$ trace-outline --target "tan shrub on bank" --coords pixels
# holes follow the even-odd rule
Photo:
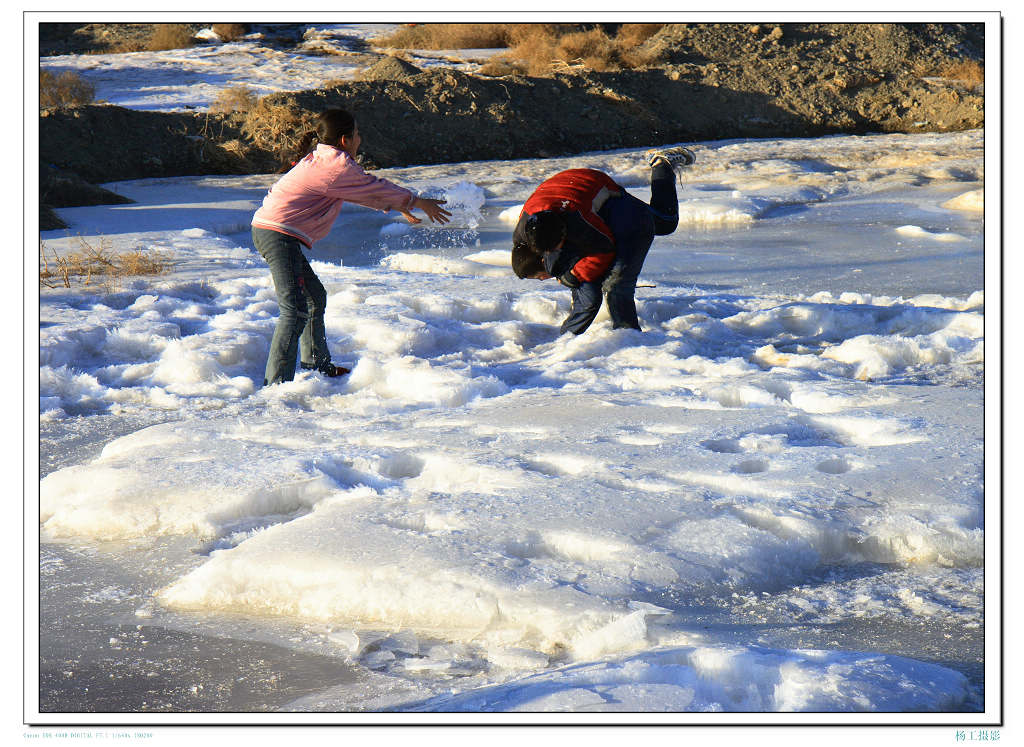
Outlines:
[[[532,25],[524,24],[427,23],[405,25],[391,33],[373,40],[376,46],[410,49],[452,49],[497,48],[507,47],[516,35],[516,27]]]
[[[536,77],[570,69],[587,69],[601,72],[644,67],[657,62],[657,53],[642,51],[642,44],[657,32],[664,24],[621,24],[613,37],[598,27],[584,30],[569,24],[426,24],[403,30],[405,34],[388,37],[388,43],[398,47],[431,48],[508,47],[508,51],[498,54],[479,70],[483,75],[505,75],[520,71]],[[464,38],[458,39],[452,30],[437,27],[467,26],[458,31]],[[470,30],[478,31],[478,36],[471,36]]]
[[[569,66],[582,64],[585,68],[600,72],[619,68],[616,47],[612,40],[601,29],[593,29],[586,31],[567,34],[558,38],[553,60],[554,64],[563,63]]]
[[[919,62],[911,70],[912,74],[920,78],[935,77],[958,81],[972,88],[984,83],[984,63],[976,60],[961,60],[946,63],[938,66],[930,62]]]
[[[301,111],[296,105],[280,104],[268,104],[266,98],[260,98],[255,107],[247,113],[242,129],[245,136],[249,138],[255,147],[273,152],[282,152],[296,147],[304,132],[310,129],[310,124],[305,122]]]
[[[619,27],[615,39],[617,45],[621,48],[632,46],[638,46],[642,44],[663,28],[664,24],[656,23],[632,24],[627,23]]]
[[[503,61],[517,67],[529,75],[538,76],[550,75],[553,69],[565,66],[564,58],[559,57],[559,39],[567,34],[579,33],[575,31],[551,25],[538,24],[525,26],[510,43],[508,51],[497,56],[491,62],[498,63]]]
[[[235,41],[248,33],[249,29],[247,24],[237,23],[214,23],[211,28],[212,30],[222,41],[227,42]]]
[[[91,104],[95,97],[95,87],[81,78],[78,74],[68,71],[57,74],[47,70],[40,70],[40,107],[45,108],[62,106]]]
[[[161,51],[188,48],[194,44],[194,35],[187,24],[156,24],[155,28],[146,45],[147,51]]]
[[[248,113],[256,107],[258,100],[257,94],[245,85],[227,88],[219,92],[210,106],[210,111],[214,113]]]
[[[974,60],[966,60],[948,65],[939,71],[939,76],[960,81],[972,87],[980,85],[984,83],[984,67],[982,63]]]
[[[477,72],[481,75],[493,77],[498,77],[516,74],[525,72],[525,66],[504,58],[493,58],[483,64]]]

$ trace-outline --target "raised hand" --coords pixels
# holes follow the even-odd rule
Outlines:
[[[418,208],[422,210],[430,219],[434,223],[444,224],[450,221],[451,213],[440,206],[446,202],[445,200],[418,197],[412,204],[413,209]],[[411,213],[411,210],[400,211],[409,224],[417,224],[423,221]]]

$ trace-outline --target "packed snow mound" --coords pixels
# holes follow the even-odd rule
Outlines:
[[[446,712],[656,712],[774,712],[955,711],[967,697],[966,677],[947,668],[895,656],[810,650],[778,651],[758,647],[734,648],[697,646],[661,649],[624,658],[613,663],[584,663],[495,685],[437,697],[413,706],[410,710]]]
[[[977,212],[984,212],[984,190],[979,189],[967,192],[942,204],[942,207],[949,209]]]

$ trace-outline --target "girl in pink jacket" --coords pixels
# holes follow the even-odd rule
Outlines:
[[[347,111],[332,109],[321,113],[314,130],[306,134],[299,146],[300,153],[308,153],[272,186],[252,220],[252,234],[255,247],[268,263],[274,281],[279,307],[279,316],[271,344],[265,374],[264,385],[294,380],[297,356],[301,353],[300,366],[334,377],[348,373],[348,369],[333,365],[326,341],[324,321],[326,291],[301,251],[328,234],[345,201],[382,211],[397,210],[412,224],[423,222],[410,211],[419,208],[435,223],[447,223],[451,214],[440,206],[445,201],[418,197],[414,193],[387,180],[370,175],[354,160],[362,141],[354,118]],[[315,140],[317,148],[309,150]]]

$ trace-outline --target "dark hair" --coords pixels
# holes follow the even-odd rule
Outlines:
[[[319,115],[313,129],[306,132],[300,140],[297,146],[285,156],[281,171],[286,171],[311,152],[314,141],[335,146],[343,136],[350,136],[355,132],[356,122],[352,114],[342,109],[327,109]]]
[[[516,276],[521,279],[532,277],[541,272],[546,272],[541,256],[535,252],[529,247],[523,244],[517,244],[513,246],[511,263]]]
[[[558,212],[550,210],[543,210],[529,216],[525,226],[526,237],[532,248],[539,253],[552,250],[565,236],[567,227],[564,215]]]

